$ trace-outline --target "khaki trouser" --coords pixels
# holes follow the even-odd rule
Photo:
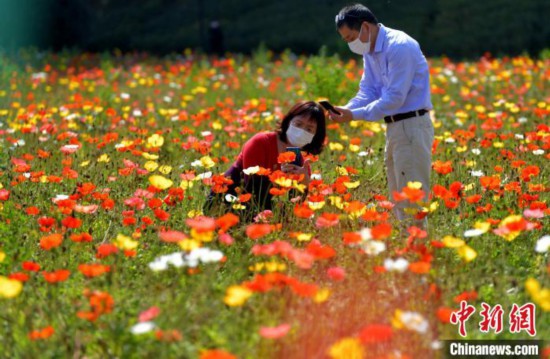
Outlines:
[[[434,137],[434,130],[429,112],[421,116],[410,118],[396,122],[387,124],[386,137],[385,160],[390,199],[393,201],[393,195],[394,191],[401,192],[402,188],[407,186],[407,182],[420,182],[425,193],[424,201],[427,202],[430,190],[431,154],[431,150]],[[395,202],[394,213],[400,221],[411,219],[410,216],[405,213],[404,209],[408,207],[419,207],[416,205],[412,205],[407,201]],[[412,224],[427,229],[427,220],[419,221],[412,220]]]

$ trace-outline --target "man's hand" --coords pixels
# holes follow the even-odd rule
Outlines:
[[[334,107],[339,111],[340,111],[341,115],[339,115],[331,111],[329,111],[329,115],[332,121],[339,123],[343,123],[352,121],[353,120],[353,116],[351,111],[345,108],[341,107]]]

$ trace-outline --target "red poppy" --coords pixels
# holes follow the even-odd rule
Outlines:
[[[286,323],[275,327],[261,327],[259,331],[260,336],[261,336],[265,338],[274,339],[280,338],[284,336],[288,333],[291,328],[291,325]]]
[[[258,239],[265,236],[272,232],[273,229],[271,224],[252,224],[247,226],[246,231],[246,236],[254,240]]]
[[[21,282],[25,282],[29,279],[29,275],[25,273],[19,272],[14,272],[16,273],[11,273],[8,277],[10,278],[8,279],[13,279]]]
[[[41,212],[40,211],[37,207],[31,206],[26,209],[26,213],[29,215],[37,215]]]
[[[149,321],[155,318],[160,314],[160,310],[158,307],[154,306],[140,313],[138,319],[139,322],[144,322]]]
[[[165,342],[172,342],[181,341],[183,338],[181,332],[175,329],[171,329],[173,330],[156,330],[155,333],[155,338],[160,341]]]
[[[10,191],[6,189],[0,189],[0,201],[7,201],[9,199],[10,195]]]
[[[181,241],[188,238],[188,236],[182,232],[176,231],[162,231],[158,233],[161,240],[165,242],[172,243]]]
[[[104,258],[112,254],[116,254],[118,252],[118,248],[114,245],[110,243],[105,243],[98,246],[96,256],[99,259]]]
[[[40,217],[38,220],[38,224],[42,227],[47,227],[45,228],[52,227],[56,222],[56,220],[54,218],[48,217]]]
[[[323,245],[317,240],[312,240],[308,245],[306,248],[307,252],[311,254],[317,259],[328,259],[334,257],[336,254],[336,252],[331,246],[327,245]]]
[[[294,208],[294,213],[296,217],[301,218],[306,218],[306,219],[310,218],[314,215],[314,211],[309,208],[306,203],[302,203],[300,204],[296,204]]]
[[[294,293],[295,293],[299,296],[304,297],[312,297],[317,294],[318,289],[317,285],[313,284],[304,283],[297,281],[295,282],[290,283],[290,287]]]
[[[149,198],[148,204],[149,208],[154,209],[161,207],[163,203],[161,199],[157,198],[151,198],[150,200]]]
[[[321,228],[325,228],[334,226],[338,224],[339,222],[339,214],[331,213],[324,212],[322,215],[317,218],[316,223],[316,227]]]
[[[123,226],[131,226],[136,224],[137,223],[137,219],[134,217],[125,217],[122,222]]]
[[[27,271],[38,272],[36,271],[40,270],[40,265],[37,263],[30,261],[24,261],[22,264],[22,268]]]
[[[208,232],[214,231],[216,227],[216,223],[214,218],[202,216],[197,216],[199,217],[190,218],[186,220],[186,224],[197,232],[199,233]]]
[[[362,343],[365,344],[377,343],[387,341],[392,339],[393,335],[393,330],[390,325],[380,324],[372,324],[364,327],[359,334],[359,338]]]
[[[327,269],[327,275],[331,280],[336,281],[341,281],[345,279],[346,273],[344,269],[340,267],[331,267]]]
[[[531,178],[531,177],[535,177],[539,175],[540,171],[539,167],[535,165],[530,165],[532,166],[527,166],[521,170],[521,177],[524,182],[530,182]]]
[[[169,219],[170,215],[169,213],[161,209],[155,209],[154,212],[155,216],[160,220],[162,221],[166,221]]]
[[[482,196],[478,194],[474,195],[472,195],[465,198],[465,201],[470,204],[478,203],[481,200]]]

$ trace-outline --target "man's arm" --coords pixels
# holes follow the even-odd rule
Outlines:
[[[350,109],[354,109],[363,107],[367,105],[376,99],[377,99],[376,91],[372,85],[372,79],[368,80],[373,76],[367,73],[368,71],[365,57],[364,59],[363,57],[364,69],[359,85],[359,89],[357,93],[343,108]]]
[[[352,109],[353,119],[358,120],[377,121],[390,114],[392,114],[403,105],[412,83],[415,74],[416,64],[416,58],[414,54],[415,49],[412,44],[405,44],[395,47],[388,52],[388,78],[389,85],[387,89],[382,93],[381,97],[360,108]]]

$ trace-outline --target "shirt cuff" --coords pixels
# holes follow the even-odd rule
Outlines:
[[[351,111],[353,118],[353,120],[363,120],[364,118],[364,112],[363,108],[355,108],[357,109],[352,109]]]

